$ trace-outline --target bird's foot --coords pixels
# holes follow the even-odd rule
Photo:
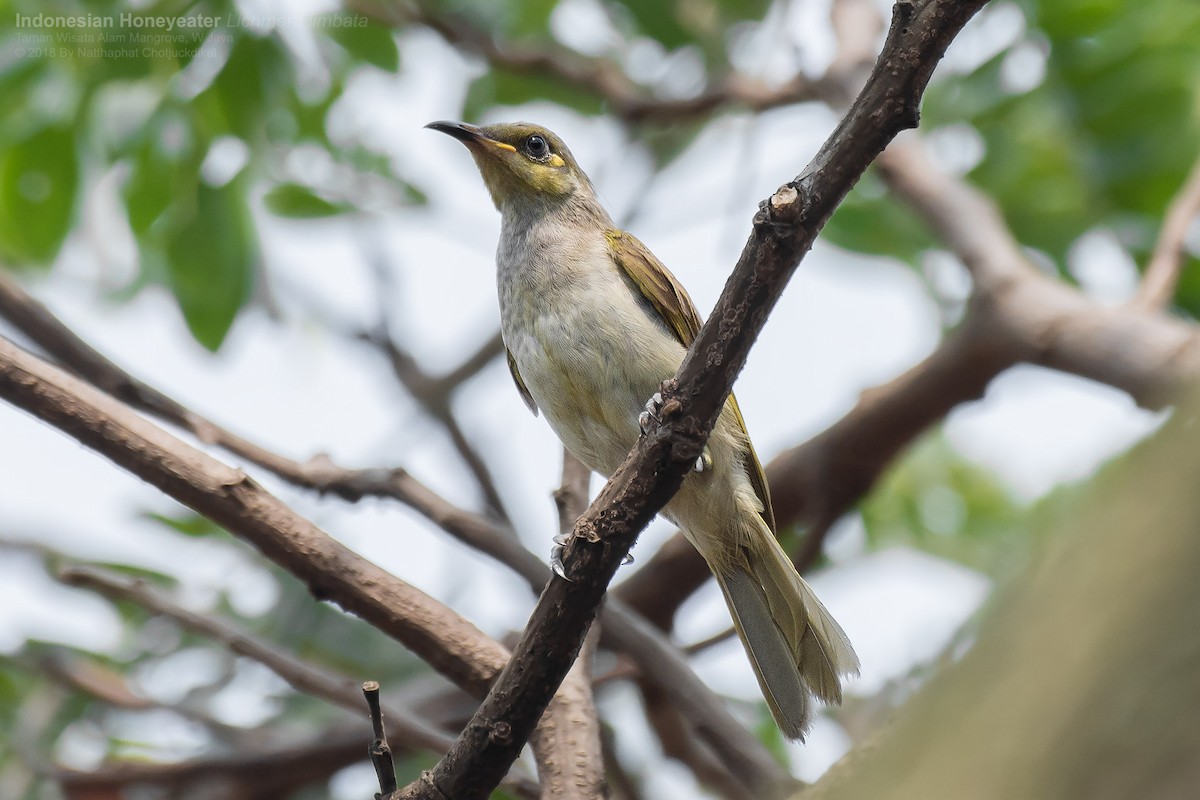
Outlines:
[[[662,396],[661,392],[657,392],[645,403],[645,410],[639,414],[639,426],[642,434],[646,434],[650,427],[650,421],[661,422]]]
[[[572,540],[575,533],[571,532],[554,536],[552,540],[554,544],[551,551],[550,566],[554,573],[565,580],[571,580],[567,575],[563,556]],[[622,566],[634,563],[633,553],[626,553],[621,562]]]

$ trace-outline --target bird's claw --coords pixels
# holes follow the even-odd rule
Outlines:
[[[570,534],[560,534],[553,537],[554,546],[552,547],[549,565],[554,573],[565,580],[571,580],[566,574],[566,569],[562,557],[571,539]]]
[[[660,414],[663,401],[662,396],[660,392],[656,392],[645,404],[645,410],[639,414],[639,426],[642,434],[646,434],[650,427],[650,421],[661,422]]]
[[[700,457],[697,457],[692,470],[697,473],[702,473],[712,466],[713,460],[709,449],[706,445]]]

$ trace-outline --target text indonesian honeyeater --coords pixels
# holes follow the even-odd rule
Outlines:
[[[617,469],[638,439],[642,409],[664,381],[675,374],[702,321],[681,284],[638,239],[615,228],[589,180],[559,137],[544,128],[526,123],[474,126],[451,121],[427,125],[466,144],[503,219],[497,257],[499,301],[508,363],[520,393],[534,414],[540,409],[567,449],[588,467],[608,477]],[[708,441],[706,454],[662,513],[680,527],[705,560],[718,581],[774,719],[788,738],[801,738],[812,720],[810,694],[830,703],[841,702],[841,675],[857,672],[859,662],[846,635],[798,573],[774,537],[774,520],[764,473],[751,444],[735,399],[731,394]]]

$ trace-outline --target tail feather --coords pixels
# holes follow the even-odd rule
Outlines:
[[[764,530],[761,535],[743,538],[742,561],[718,573],[718,580],[767,702],[778,725],[788,738],[802,738],[812,721],[811,694],[830,704],[842,702],[841,675],[857,673],[860,664],[846,634],[798,573],[773,536]]]
[[[774,623],[766,593],[760,585],[745,571],[738,569],[717,577],[731,612],[735,627],[744,645],[763,695],[775,720],[784,734],[791,739],[801,739],[809,726],[812,713],[809,689],[797,668],[795,655],[786,633]]]

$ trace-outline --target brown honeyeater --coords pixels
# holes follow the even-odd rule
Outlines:
[[[497,255],[498,292],[508,364],[522,397],[534,414],[540,410],[568,450],[589,468],[609,477],[633,448],[661,383],[675,374],[702,321],[680,283],[638,239],[616,228],[599,201],[591,182],[559,137],[543,127],[523,122],[479,127],[457,122],[432,122],[428,127],[455,137],[469,148],[502,219]],[[842,701],[841,676],[857,672],[859,662],[846,635],[798,573],[776,539],[774,519],[764,472],[753,448],[735,398],[728,397],[702,457],[662,514],[678,525],[705,560],[719,584],[774,719],[788,738],[802,738],[812,721],[812,695],[830,704]]]

